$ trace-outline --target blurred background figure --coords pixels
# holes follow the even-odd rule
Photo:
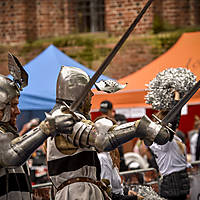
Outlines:
[[[177,128],[176,130],[176,134],[181,140],[185,145],[186,143],[186,137],[185,133],[184,133],[180,130]]]
[[[196,144],[195,156],[195,160],[200,160],[200,128],[199,130]]]
[[[143,159],[145,163],[145,165],[140,165],[144,167],[140,167],[145,169],[148,168],[155,168],[158,172],[158,167],[153,153],[151,149],[147,146],[146,146],[142,140],[138,139],[136,144],[133,149],[133,152],[139,154]]]
[[[48,176],[47,173],[48,169],[47,168],[46,158],[46,154],[43,148],[43,146],[41,146],[33,153],[28,161],[29,166],[31,175],[31,179],[32,185],[43,183],[49,182]]]
[[[113,119],[114,119],[114,111],[112,103],[110,101],[104,100],[106,101],[102,101],[100,105],[100,110],[99,111],[103,114],[101,115],[105,115]]]
[[[102,123],[104,124],[104,127],[101,127],[101,132],[106,131],[115,125],[118,125],[124,123],[122,122],[126,123],[126,119],[125,116],[120,115],[119,119],[118,117],[118,122],[116,121],[115,116],[115,112],[113,106],[113,105],[110,101],[106,100],[101,102],[99,111],[101,112],[101,116],[95,119],[95,122]],[[125,171],[127,170],[127,166],[126,168],[123,155],[123,149],[122,144],[121,146],[114,150],[110,152],[111,158],[112,156],[113,161],[117,163],[117,167],[119,168],[119,171]],[[120,120],[123,118],[123,119],[121,122]]]
[[[34,128],[40,124],[40,119],[38,118],[33,118],[33,119],[28,122],[29,123],[24,124],[20,132],[19,133],[20,136],[24,134],[30,130]]]
[[[114,116],[114,117],[117,122],[117,124],[120,124],[118,125],[122,124],[127,123],[127,119],[126,119],[125,115],[116,113]]]
[[[125,162],[128,167],[129,170],[142,169],[147,169],[149,166],[148,162],[139,154],[135,152],[128,152],[124,154],[124,156]]]
[[[112,199],[115,200],[121,199],[133,200],[140,199],[140,196],[137,196],[137,193],[131,190],[130,191],[123,187],[122,181],[120,175],[119,176],[120,162],[120,154],[118,148],[117,148],[112,151],[108,152],[104,152],[98,153],[98,157],[100,161],[101,167],[101,179],[108,180],[109,180],[111,188]],[[96,129],[97,129],[99,133],[103,135],[114,128],[117,125],[121,124],[123,122],[119,121],[117,122],[114,117],[114,111],[112,103],[106,100],[101,102],[99,111],[101,112],[101,116],[100,116],[94,120]],[[122,154],[123,156],[123,150],[122,152],[121,150]],[[124,118],[123,116],[123,120],[125,121]],[[123,163],[124,159],[122,159]]]
[[[200,117],[197,115],[195,115],[194,118],[194,122],[193,129],[188,132],[188,135],[190,142],[192,137],[195,133],[197,133],[200,127]]]
[[[200,151],[200,150],[197,146],[198,139],[200,126],[200,120],[199,116],[195,115],[194,120],[195,120],[194,123],[194,129],[188,132],[190,146],[191,162],[196,161],[194,160],[198,160],[200,159],[198,155],[198,151]]]

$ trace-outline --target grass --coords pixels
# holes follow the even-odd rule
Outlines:
[[[114,45],[116,45],[119,40],[121,36],[111,36],[105,32],[98,33],[71,34],[65,36],[42,39],[34,41],[27,41],[25,44],[19,45],[17,47],[18,56],[23,57],[26,62],[32,59],[46,48],[51,44],[53,44],[60,49],[65,53],[74,59],[86,66],[92,69],[93,62],[103,60],[109,53]],[[178,39],[183,32],[189,32],[200,31],[200,27],[192,27],[188,28],[184,28],[176,30],[170,29],[170,28],[163,30],[156,34],[152,31],[148,33],[143,35],[131,34],[126,43],[127,45],[124,44],[121,51],[129,45],[134,45],[134,42],[139,42],[145,45],[150,45],[153,53],[156,57],[160,55],[170,48]],[[1,45],[0,48],[0,54],[2,54],[8,50],[8,47]]]

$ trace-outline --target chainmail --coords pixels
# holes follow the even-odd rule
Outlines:
[[[131,190],[135,191],[135,192],[143,197],[145,198],[142,200],[164,200],[166,199],[161,197],[152,189],[153,188],[149,186],[137,185],[133,185],[135,186],[131,186]]]
[[[180,92],[179,93],[181,99],[184,95],[184,94],[190,90],[196,82],[196,76],[189,70],[185,68],[169,68],[157,74],[158,75],[145,86],[149,87],[145,90],[148,91],[146,97],[145,95],[146,102],[147,104],[151,104],[153,109],[159,110],[163,109],[165,110],[169,110],[175,105],[174,96],[174,91]]]

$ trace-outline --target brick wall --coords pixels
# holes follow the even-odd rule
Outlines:
[[[17,0],[14,4],[14,1],[12,0],[3,0],[1,1],[0,2],[0,42],[2,43],[6,43],[11,41],[14,43],[25,40],[26,36],[25,21],[25,7],[23,1],[24,0]]]
[[[23,42],[27,40],[33,40],[39,38],[43,38],[55,36],[61,36],[76,31],[75,21],[77,12],[76,14],[73,4],[76,0],[4,0],[0,0],[0,43],[2,44]],[[159,15],[164,21],[177,27],[195,25],[200,25],[200,0],[164,0],[166,1],[155,0],[153,4],[145,14],[135,30],[136,33],[144,33],[151,30],[154,16]],[[148,0],[105,0],[105,23],[106,31],[110,33],[120,34],[123,33],[132,22]]]
[[[163,10],[166,12],[162,12],[162,15],[161,15],[163,19],[171,24],[176,25],[181,24],[179,25],[183,24],[183,22],[184,20],[187,25],[188,21],[186,18],[186,17],[185,13],[187,9],[185,4],[189,3],[184,0],[180,1],[172,0],[166,0],[159,3],[162,4]]]
[[[67,1],[63,0],[27,0],[1,0],[0,5],[0,42],[5,44],[8,43],[14,43],[23,42],[27,40],[33,40],[39,38],[45,38],[54,36],[63,35],[69,32],[67,17],[68,10],[67,5]]]
[[[144,0],[105,0],[105,4],[106,30],[111,33],[120,33],[124,32],[127,28],[133,21],[144,6],[144,4],[148,1]],[[152,7],[150,7],[141,20],[135,30],[135,32],[139,33],[143,33],[150,29],[152,26]]]
[[[28,40],[32,40],[37,39],[37,20],[36,9],[36,5],[35,0],[28,0],[26,3],[22,4],[23,7],[25,11],[25,16],[23,17],[25,17],[24,21],[25,29],[25,38],[23,39]]]
[[[60,1],[52,0],[53,1],[45,0],[37,0],[36,3],[36,15],[37,33],[37,37],[40,38],[44,38],[54,36],[64,35],[65,31],[65,2],[67,1],[63,0],[58,0]]]
[[[157,15],[166,23],[170,25],[174,25],[176,27],[181,27],[193,25],[200,25],[200,1],[196,0],[180,0],[182,1],[174,0],[167,0],[163,1],[159,0],[155,0],[151,6],[147,11],[138,25],[135,30],[136,33],[144,33],[149,30],[151,30],[153,21],[155,15]],[[105,0],[106,10],[106,31],[113,33],[119,33],[123,32],[131,23],[135,18],[142,8],[147,1],[145,0]]]
[[[190,24],[192,25],[196,25],[198,24],[199,26],[200,22],[200,1],[198,0],[190,0],[190,10],[189,8],[190,12],[189,10]]]

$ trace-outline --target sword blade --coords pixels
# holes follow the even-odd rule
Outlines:
[[[96,72],[92,77],[79,97],[76,101],[74,101],[70,107],[70,109],[73,113],[78,108],[81,103],[85,98],[87,95],[89,91],[100,76],[104,71],[108,65],[109,65],[113,58],[124,43],[130,34],[134,29],[142,17],[153,1],[154,0],[149,0],[141,11],[133,22],[129,27],[127,30],[113,49],[100,66]]]
[[[200,87],[200,79],[191,89],[188,93],[186,93],[182,99],[174,106],[162,120],[161,123],[161,125],[166,126],[172,121],[170,120],[173,120],[176,115],[180,112],[182,108],[191,98],[197,91]]]

